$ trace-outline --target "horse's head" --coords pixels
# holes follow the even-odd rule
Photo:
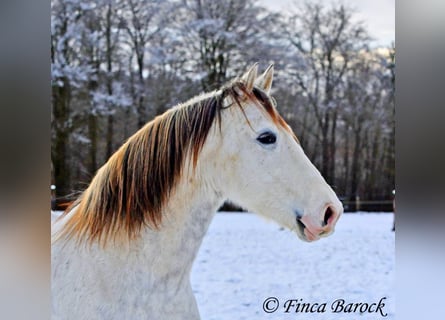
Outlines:
[[[305,154],[300,144],[290,128],[276,111],[273,100],[269,95],[273,77],[273,66],[270,67],[258,78],[256,64],[238,81],[242,84],[234,89],[235,94],[226,98],[225,105],[230,106],[221,111],[220,135],[217,130],[211,141],[214,147],[211,158],[212,167],[217,170],[218,184],[229,199],[259,214],[277,221],[281,225],[296,231],[299,237],[306,241],[313,241],[332,233],[335,225],[343,211],[342,205],[334,192]]]

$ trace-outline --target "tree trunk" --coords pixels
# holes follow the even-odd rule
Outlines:
[[[139,82],[138,99],[137,106],[138,118],[137,125],[138,123],[138,128],[142,128],[145,124],[147,120],[146,115],[145,101],[144,97],[145,83],[143,75],[144,65],[144,55],[138,52],[138,49],[136,53],[137,55],[138,70]]]
[[[351,190],[352,196],[354,196],[358,195],[359,172],[359,165],[361,146],[361,132],[360,128],[355,130],[354,131],[354,145],[352,162],[351,175]]]
[[[344,178],[341,186],[341,190],[344,195],[349,195],[348,185],[350,172],[350,163],[349,158],[350,160],[349,151],[349,125],[346,124],[344,142]]]
[[[369,191],[369,199],[372,200],[376,198],[376,186],[376,168],[377,160],[379,153],[379,144],[381,136],[380,131],[378,128],[373,139],[372,146],[372,151],[370,155],[369,179],[368,183],[370,183],[366,186]]]
[[[107,76],[107,92],[109,96],[113,96],[112,73],[112,63],[113,49],[111,36],[112,34],[112,27],[113,27],[111,18],[112,16],[112,6],[110,2],[107,7],[106,32],[106,42]],[[106,146],[106,157],[107,159],[112,155],[113,151],[113,131],[114,117],[112,113],[108,115],[107,123]],[[111,103],[108,107],[110,113],[114,106]]]
[[[328,134],[329,132],[329,123],[330,121],[329,112],[326,112],[325,115],[324,119],[323,126],[321,129],[321,133],[322,157],[322,166],[321,173],[328,183],[331,183],[330,170],[330,163],[331,159],[330,150],[330,143]]]
[[[372,146],[370,144],[370,140],[369,142],[370,137],[369,128],[366,132],[365,130],[364,139],[364,144],[362,145],[366,146],[365,150],[364,165],[364,169],[365,175],[364,180],[362,184],[364,192],[363,193],[363,197],[367,198],[368,200],[370,197],[370,193],[369,186],[371,185],[370,181],[371,177],[370,167],[371,167],[372,150]]]
[[[66,160],[68,159],[67,150],[68,142],[67,144],[68,136],[65,132],[59,132],[56,137],[55,142],[53,146],[53,155],[52,160],[54,164],[54,177],[56,186],[56,190],[57,196],[64,196],[70,193],[69,186],[70,182],[69,171]]]
[[[70,187],[70,171],[67,164],[68,156],[69,134],[69,130],[66,126],[69,118],[69,106],[71,97],[70,96],[71,94],[68,82],[64,81],[63,87],[53,87],[52,91],[53,115],[53,123],[54,136],[52,144],[52,159],[54,174],[54,179],[56,187],[56,197],[65,196],[71,192]]]
[[[97,116],[92,113],[90,113],[88,117],[88,129],[90,142],[89,155],[89,162],[88,166],[89,170],[89,174],[92,176],[94,175],[97,169],[97,161],[96,157],[97,147]]]
[[[144,102],[144,98],[143,96],[139,96],[137,105],[138,117],[137,123],[138,127],[138,129],[142,128],[145,125],[146,121],[146,112]]]
[[[330,160],[329,158],[330,164],[329,171],[330,183],[332,186],[336,186],[336,178],[335,174],[336,160],[336,141],[337,119],[337,112],[338,111],[334,110],[332,120],[330,139]]]
[[[133,55],[129,55],[128,68],[130,71],[130,80],[130,92],[132,99],[133,103],[137,104],[136,103],[137,98],[135,84],[135,77],[134,73],[132,69],[133,57]],[[130,106],[125,109],[124,129],[123,136],[124,140],[128,138],[129,136],[129,127],[128,129],[131,110],[133,110],[134,106]]]
[[[106,146],[106,158],[108,159],[113,153],[114,152],[113,143],[114,118],[112,114],[108,115],[107,127],[107,131],[106,140],[107,141]]]

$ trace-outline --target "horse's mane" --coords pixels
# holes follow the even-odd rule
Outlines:
[[[274,122],[289,130],[287,125],[275,109],[267,95],[261,90],[255,87],[249,93],[243,81],[239,80],[225,86],[217,93],[193,99],[186,103],[171,109],[149,122],[125,142],[98,171],[89,186],[71,206],[67,208],[63,216],[73,211],[56,238],[63,236],[91,243],[96,240],[104,243],[110,238],[115,238],[120,234],[132,239],[138,236],[142,227],[147,226],[157,230],[162,224],[162,210],[182,173],[186,157],[191,157],[191,164],[196,167],[199,153],[205,142],[211,127],[216,118],[220,126],[223,102],[229,95],[242,111],[241,103],[243,99],[251,99],[264,108]]]

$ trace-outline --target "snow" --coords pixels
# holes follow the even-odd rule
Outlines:
[[[195,262],[192,272],[192,284],[202,319],[318,319],[331,320],[384,319],[381,313],[332,313],[331,304],[337,299],[345,299],[345,306],[349,303],[377,303],[385,296],[383,312],[388,314],[385,319],[395,319],[395,234],[391,231],[393,220],[393,213],[349,213],[343,215],[337,225],[335,233],[329,237],[313,243],[306,243],[298,239],[296,235],[256,215],[236,213],[217,213],[204,240]],[[325,313],[315,313],[295,312],[296,308],[291,308],[289,313],[284,312],[283,304],[290,299],[297,299],[301,303],[326,303]],[[276,297],[281,304],[275,313],[265,313],[262,308],[264,300],[269,297]]]
[[[393,220],[393,213],[351,213],[343,214],[336,227],[335,233],[329,237],[310,244],[299,240],[295,234],[281,228],[272,221],[267,221],[257,215],[245,213],[220,213],[216,214],[203,241],[192,271],[192,286],[198,305],[203,320],[262,319],[295,319],[308,320],[313,319],[334,320],[395,319],[395,233],[391,231]],[[331,313],[331,304],[338,299],[344,299],[346,303],[378,303],[382,297],[386,297],[383,311],[388,314],[385,318],[379,313]],[[311,313],[297,312],[291,308],[289,313],[284,313],[283,303],[293,298],[302,303],[318,304],[326,303],[326,311],[322,313]],[[281,304],[275,313],[265,313],[262,308],[264,300],[269,297],[276,297]],[[61,212],[52,212],[52,220],[59,216]]]

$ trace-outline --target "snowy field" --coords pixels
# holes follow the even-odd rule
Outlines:
[[[395,234],[391,231],[393,220],[393,213],[351,213],[343,214],[336,227],[335,233],[329,237],[312,243],[300,241],[295,234],[281,229],[274,223],[253,214],[231,213],[217,213],[201,246],[192,271],[192,285],[203,320],[279,319],[324,320],[373,320],[380,319],[395,320]],[[384,317],[378,312],[369,312],[332,313],[331,304],[338,299],[344,299],[344,309],[351,303],[377,303],[384,297],[385,306],[381,309],[388,316]],[[277,298],[279,303],[277,311],[270,313],[263,312],[263,302],[270,297]],[[314,311],[325,302],[325,311],[317,313],[302,312],[302,303],[310,304]],[[286,300],[295,300],[286,314]],[[266,307],[273,309],[275,303],[272,299]],[[57,211],[52,218],[61,214]]]
[[[393,213],[349,213],[342,216],[333,235],[312,243],[305,243],[298,239],[296,235],[286,230],[282,230],[274,223],[252,214],[226,213],[217,213],[203,242],[192,271],[192,285],[203,320],[266,319],[321,319],[326,320],[395,319],[395,234],[391,231],[393,220]],[[380,308],[387,316],[383,317],[374,304],[371,308],[372,313],[366,312],[332,313],[331,304],[338,299],[344,299],[343,310],[348,310],[347,305],[351,303],[378,303],[384,297],[385,306]],[[277,311],[270,313],[263,312],[263,302],[270,297],[276,297],[279,303]],[[318,308],[320,313],[303,312],[301,303],[309,303],[315,312]],[[265,307],[273,310],[277,300],[270,300]],[[291,299],[297,300],[287,304],[289,313],[285,313],[286,301]],[[322,303],[327,304],[323,313]],[[364,308],[369,306],[358,306]]]

